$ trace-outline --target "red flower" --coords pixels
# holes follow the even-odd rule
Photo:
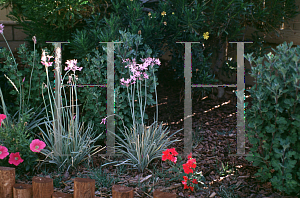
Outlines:
[[[20,154],[19,156],[19,152],[15,152],[17,153],[11,153],[10,156],[9,160],[9,164],[15,164],[13,165],[17,166],[25,160],[21,159]]]
[[[189,187],[187,185],[186,181],[182,181],[183,186],[184,184],[184,189],[188,189]]]
[[[184,166],[183,167],[184,171],[186,174],[193,173],[193,171],[187,163],[182,165]]]
[[[192,183],[197,184],[198,184],[198,181],[195,179],[193,179]]]
[[[196,159],[191,158],[193,159],[188,160],[187,164],[192,168],[196,168]]]
[[[173,149],[166,149],[168,150],[161,152],[163,153],[162,160],[164,161],[169,160],[175,163],[176,165],[177,158],[173,156],[177,156],[178,154],[175,150],[175,148],[171,148]]]
[[[193,189],[195,188],[190,186],[191,191],[193,191]]]
[[[188,177],[184,176],[183,177],[186,182],[188,179]]]

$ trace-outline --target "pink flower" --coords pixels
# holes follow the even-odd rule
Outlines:
[[[34,36],[33,35],[32,39],[35,45],[37,42],[36,37]]]
[[[3,34],[4,26],[3,24],[0,24],[0,33]]]
[[[71,84],[72,80],[72,76],[69,76],[69,81],[66,83]]]
[[[15,164],[13,165],[17,166],[25,160],[21,159],[19,152],[15,152],[17,153],[11,153],[10,156],[9,160],[9,164]]]
[[[76,66],[77,62],[77,60],[75,59],[71,60],[67,60],[66,64],[69,66],[65,67],[65,71],[68,70],[72,70],[74,72],[77,70],[81,71],[83,67],[78,67]]]
[[[148,77],[149,77],[146,73],[142,73],[144,74],[144,78],[149,79]]]
[[[40,152],[40,150],[45,148],[46,144],[42,141],[38,140],[40,139],[36,139],[32,141],[30,145],[30,150],[34,152]]]
[[[8,150],[6,147],[0,145],[0,159],[4,159],[5,157],[9,155]]]
[[[4,120],[6,117],[6,115],[4,114],[0,114],[0,127],[3,119]]]
[[[53,62],[49,62],[51,58],[55,58],[52,56],[46,55],[46,54],[45,50],[43,50],[41,58],[41,63],[46,67],[52,66]],[[48,57],[48,62],[47,60]]]
[[[107,118],[103,118],[101,123],[100,124],[104,123],[105,125],[106,119]]]

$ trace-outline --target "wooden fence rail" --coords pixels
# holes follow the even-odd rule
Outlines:
[[[0,167],[0,198],[95,198],[95,180],[86,178],[75,178],[74,183],[74,193],[70,194],[58,192],[54,192],[53,183],[53,179],[49,178],[39,177],[33,177],[32,181],[32,185],[28,184],[15,184],[15,168],[4,167]],[[128,187],[119,185],[113,185],[112,190],[112,198],[134,198],[134,190],[132,187]],[[163,192],[156,189],[153,193],[153,198],[176,198],[176,194],[172,193]]]

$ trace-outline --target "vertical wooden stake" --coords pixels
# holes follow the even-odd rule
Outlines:
[[[13,198],[32,198],[33,195],[32,190],[32,185],[28,184],[15,184],[13,187]]]

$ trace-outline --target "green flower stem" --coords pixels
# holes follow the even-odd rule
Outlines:
[[[10,47],[3,33],[2,34],[2,35],[11,53],[13,57],[14,57]],[[15,61],[15,58],[13,58],[13,59],[15,63],[15,65],[17,65]]]
[[[31,80],[34,67],[35,57],[35,42],[34,44],[34,52],[33,63],[33,67],[31,72],[30,81],[29,93],[28,100],[28,105],[29,103],[30,94],[31,88]]]

